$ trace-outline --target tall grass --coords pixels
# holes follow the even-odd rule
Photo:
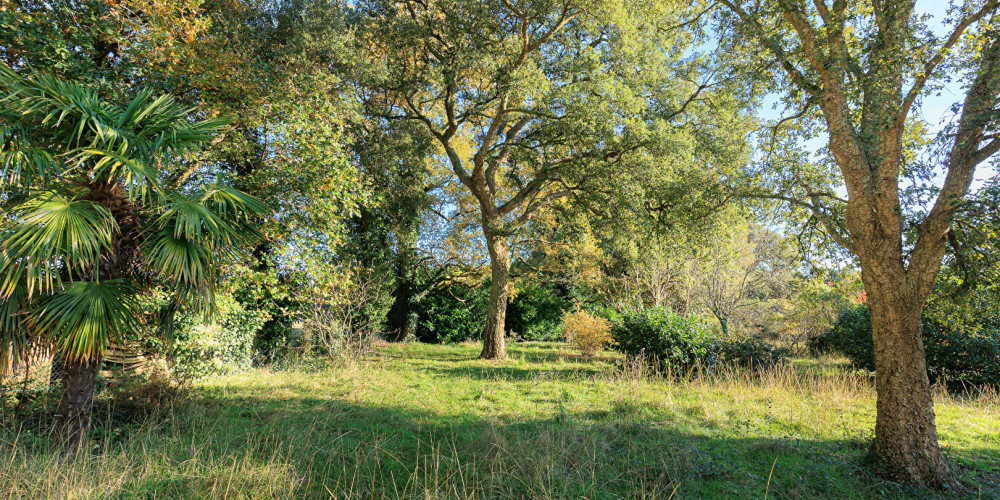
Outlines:
[[[692,377],[663,376],[637,361],[577,359],[550,345],[513,346],[511,362],[497,364],[473,359],[476,346],[392,346],[369,360],[253,372],[202,381],[184,398],[136,421],[116,421],[111,406],[97,423],[88,453],[65,459],[40,426],[8,421],[0,435],[0,496],[7,498],[455,498],[748,498],[814,498],[903,497],[940,495],[933,492],[916,492],[869,477],[861,463],[874,416],[874,391],[869,376],[829,366],[780,366],[765,371],[724,367]],[[999,491],[989,464],[1000,458],[996,391],[984,390],[960,396],[937,392],[942,439],[969,484],[993,495]]]

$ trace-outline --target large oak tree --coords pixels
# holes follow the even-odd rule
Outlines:
[[[492,2],[445,0],[391,2],[375,0],[360,3],[362,47],[370,53],[365,63],[373,99],[387,120],[417,120],[432,135],[455,177],[475,200],[490,262],[491,287],[482,358],[505,359],[504,326],[512,257],[511,236],[522,230],[540,209],[558,200],[584,201],[596,207],[612,198],[638,203],[652,195],[649,188],[686,170],[697,171],[696,178],[735,158],[731,132],[737,128],[715,124],[706,117],[739,118],[709,80],[701,60],[684,56],[694,37],[680,26],[681,11],[676,2],[561,0],[512,0]]]
[[[957,207],[970,188],[976,167],[990,158],[1000,147],[996,132],[1000,91],[1000,44],[996,29],[998,1],[971,1],[955,7],[948,33],[938,37],[923,22],[912,1],[788,0],[753,2],[722,0],[730,54],[763,54],[768,69],[777,73],[776,86],[786,92],[786,102],[797,103],[802,109],[789,118],[807,122],[828,135],[829,159],[846,189],[846,200],[814,173],[796,169],[788,161],[771,173],[785,179],[773,193],[754,191],[751,195],[776,197],[811,212],[812,219],[857,257],[872,313],[876,371],[877,415],[871,457],[881,475],[911,484],[941,487],[959,487],[940,450],[922,340],[921,312],[940,270],[950,226]],[[909,238],[905,238],[906,208],[902,202],[901,179],[912,167],[907,145],[919,120],[914,115],[923,100],[951,77],[965,77],[966,92],[956,124],[941,136],[948,146],[941,162],[944,171],[937,195]]]

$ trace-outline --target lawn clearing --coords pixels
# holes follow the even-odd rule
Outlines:
[[[6,419],[0,460],[0,491],[10,497],[97,498],[668,498],[926,498],[935,495],[875,479],[863,464],[874,421],[874,392],[866,375],[849,373],[837,360],[797,360],[792,366],[755,377],[728,371],[684,383],[647,375],[641,367],[608,357],[583,360],[558,343],[511,344],[509,362],[475,360],[480,346],[415,344],[385,345],[371,359],[340,365],[315,362],[286,369],[262,369],[196,383],[189,399],[140,422],[96,426],[90,454],[63,462],[50,439]],[[1000,402],[994,393],[961,399],[939,392],[936,407],[941,444],[974,498],[1000,497]]]

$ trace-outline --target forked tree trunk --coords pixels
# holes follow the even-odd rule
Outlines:
[[[872,314],[873,339],[876,371],[877,410],[875,432],[869,458],[880,475],[902,483],[938,488],[960,488],[939,447],[932,393],[927,373],[921,317],[924,299],[912,295],[905,285],[888,281],[876,284],[870,278],[865,285]]]
[[[511,258],[507,243],[504,237],[487,233],[486,238],[491,261],[491,285],[486,322],[483,334],[483,350],[480,357],[483,359],[502,360],[507,358],[505,339],[505,319],[508,297],[508,288],[510,273]]]
[[[62,440],[66,450],[72,453],[80,450],[85,443],[87,434],[90,424],[93,401],[97,378],[101,363],[101,356],[87,360],[65,360],[63,364],[63,391],[54,420],[54,429]]]

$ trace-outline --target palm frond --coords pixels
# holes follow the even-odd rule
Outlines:
[[[268,213],[268,209],[265,204],[253,197],[228,186],[213,185],[200,192],[187,196],[177,193],[168,197],[166,208],[157,221],[160,227],[173,230],[174,237],[195,241],[204,242],[214,250],[225,252],[237,245],[245,245],[260,237],[260,233],[251,222],[251,216]]]
[[[207,187],[200,197],[203,202],[211,202],[214,206],[215,211],[222,216],[237,219],[246,219],[255,215],[265,215],[271,212],[271,208],[257,198],[231,187],[218,183]]]
[[[25,280],[29,298],[34,292],[50,292],[63,281],[62,271],[65,270],[69,278],[92,269],[97,263],[102,251],[110,249],[112,234],[118,230],[117,223],[107,209],[89,201],[69,199],[55,192],[47,192],[34,196],[14,209],[17,227],[0,241],[6,255],[0,283],[0,297],[10,297],[20,280]]]
[[[215,268],[210,249],[195,241],[178,236],[172,231],[168,229],[163,229],[152,237],[145,251],[147,264],[161,278],[178,286],[195,289],[204,289],[212,286],[215,276]]]
[[[148,192],[148,188],[157,188],[158,165],[202,146],[227,125],[228,120],[221,118],[198,120],[192,119],[195,110],[181,105],[170,95],[153,98],[149,91],[139,92],[123,109],[102,100],[92,91],[81,85],[48,74],[32,73],[23,78],[0,61],[0,127],[0,157],[0,172],[5,183],[27,185],[39,179],[50,178],[53,171],[61,173],[80,172],[111,182],[123,182],[131,186],[130,195]],[[135,190],[143,185],[147,190]],[[58,165],[64,159],[66,166]]]
[[[55,157],[43,148],[37,147],[24,139],[31,133],[23,127],[0,127],[0,186],[24,188],[43,185],[50,179],[59,175],[63,169],[63,163],[60,158]]]
[[[51,338],[68,359],[88,359],[100,354],[106,349],[110,342],[122,339],[127,331],[138,328],[135,314],[137,307],[133,299],[135,292],[123,280],[107,280],[102,282],[90,281],[81,281],[70,283],[63,289],[39,301],[29,314],[29,323],[32,329]]]
[[[123,147],[116,150],[106,149],[81,148],[72,159],[78,165],[91,164],[90,171],[94,177],[112,180],[116,179],[127,187],[130,199],[144,198],[153,192],[161,192],[162,188],[157,177],[157,169],[148,163],[145,158],[129,154]]]
[[[25,316],[28,300],[26,283],[20,279],[8,296],[0,296],[0,376],[9,374],[17,367],[29,361],[39,350],[28,334],[28,330],[25,326]],[[0,252],[0,266],[6,268],[9,263],[6,252]]]

